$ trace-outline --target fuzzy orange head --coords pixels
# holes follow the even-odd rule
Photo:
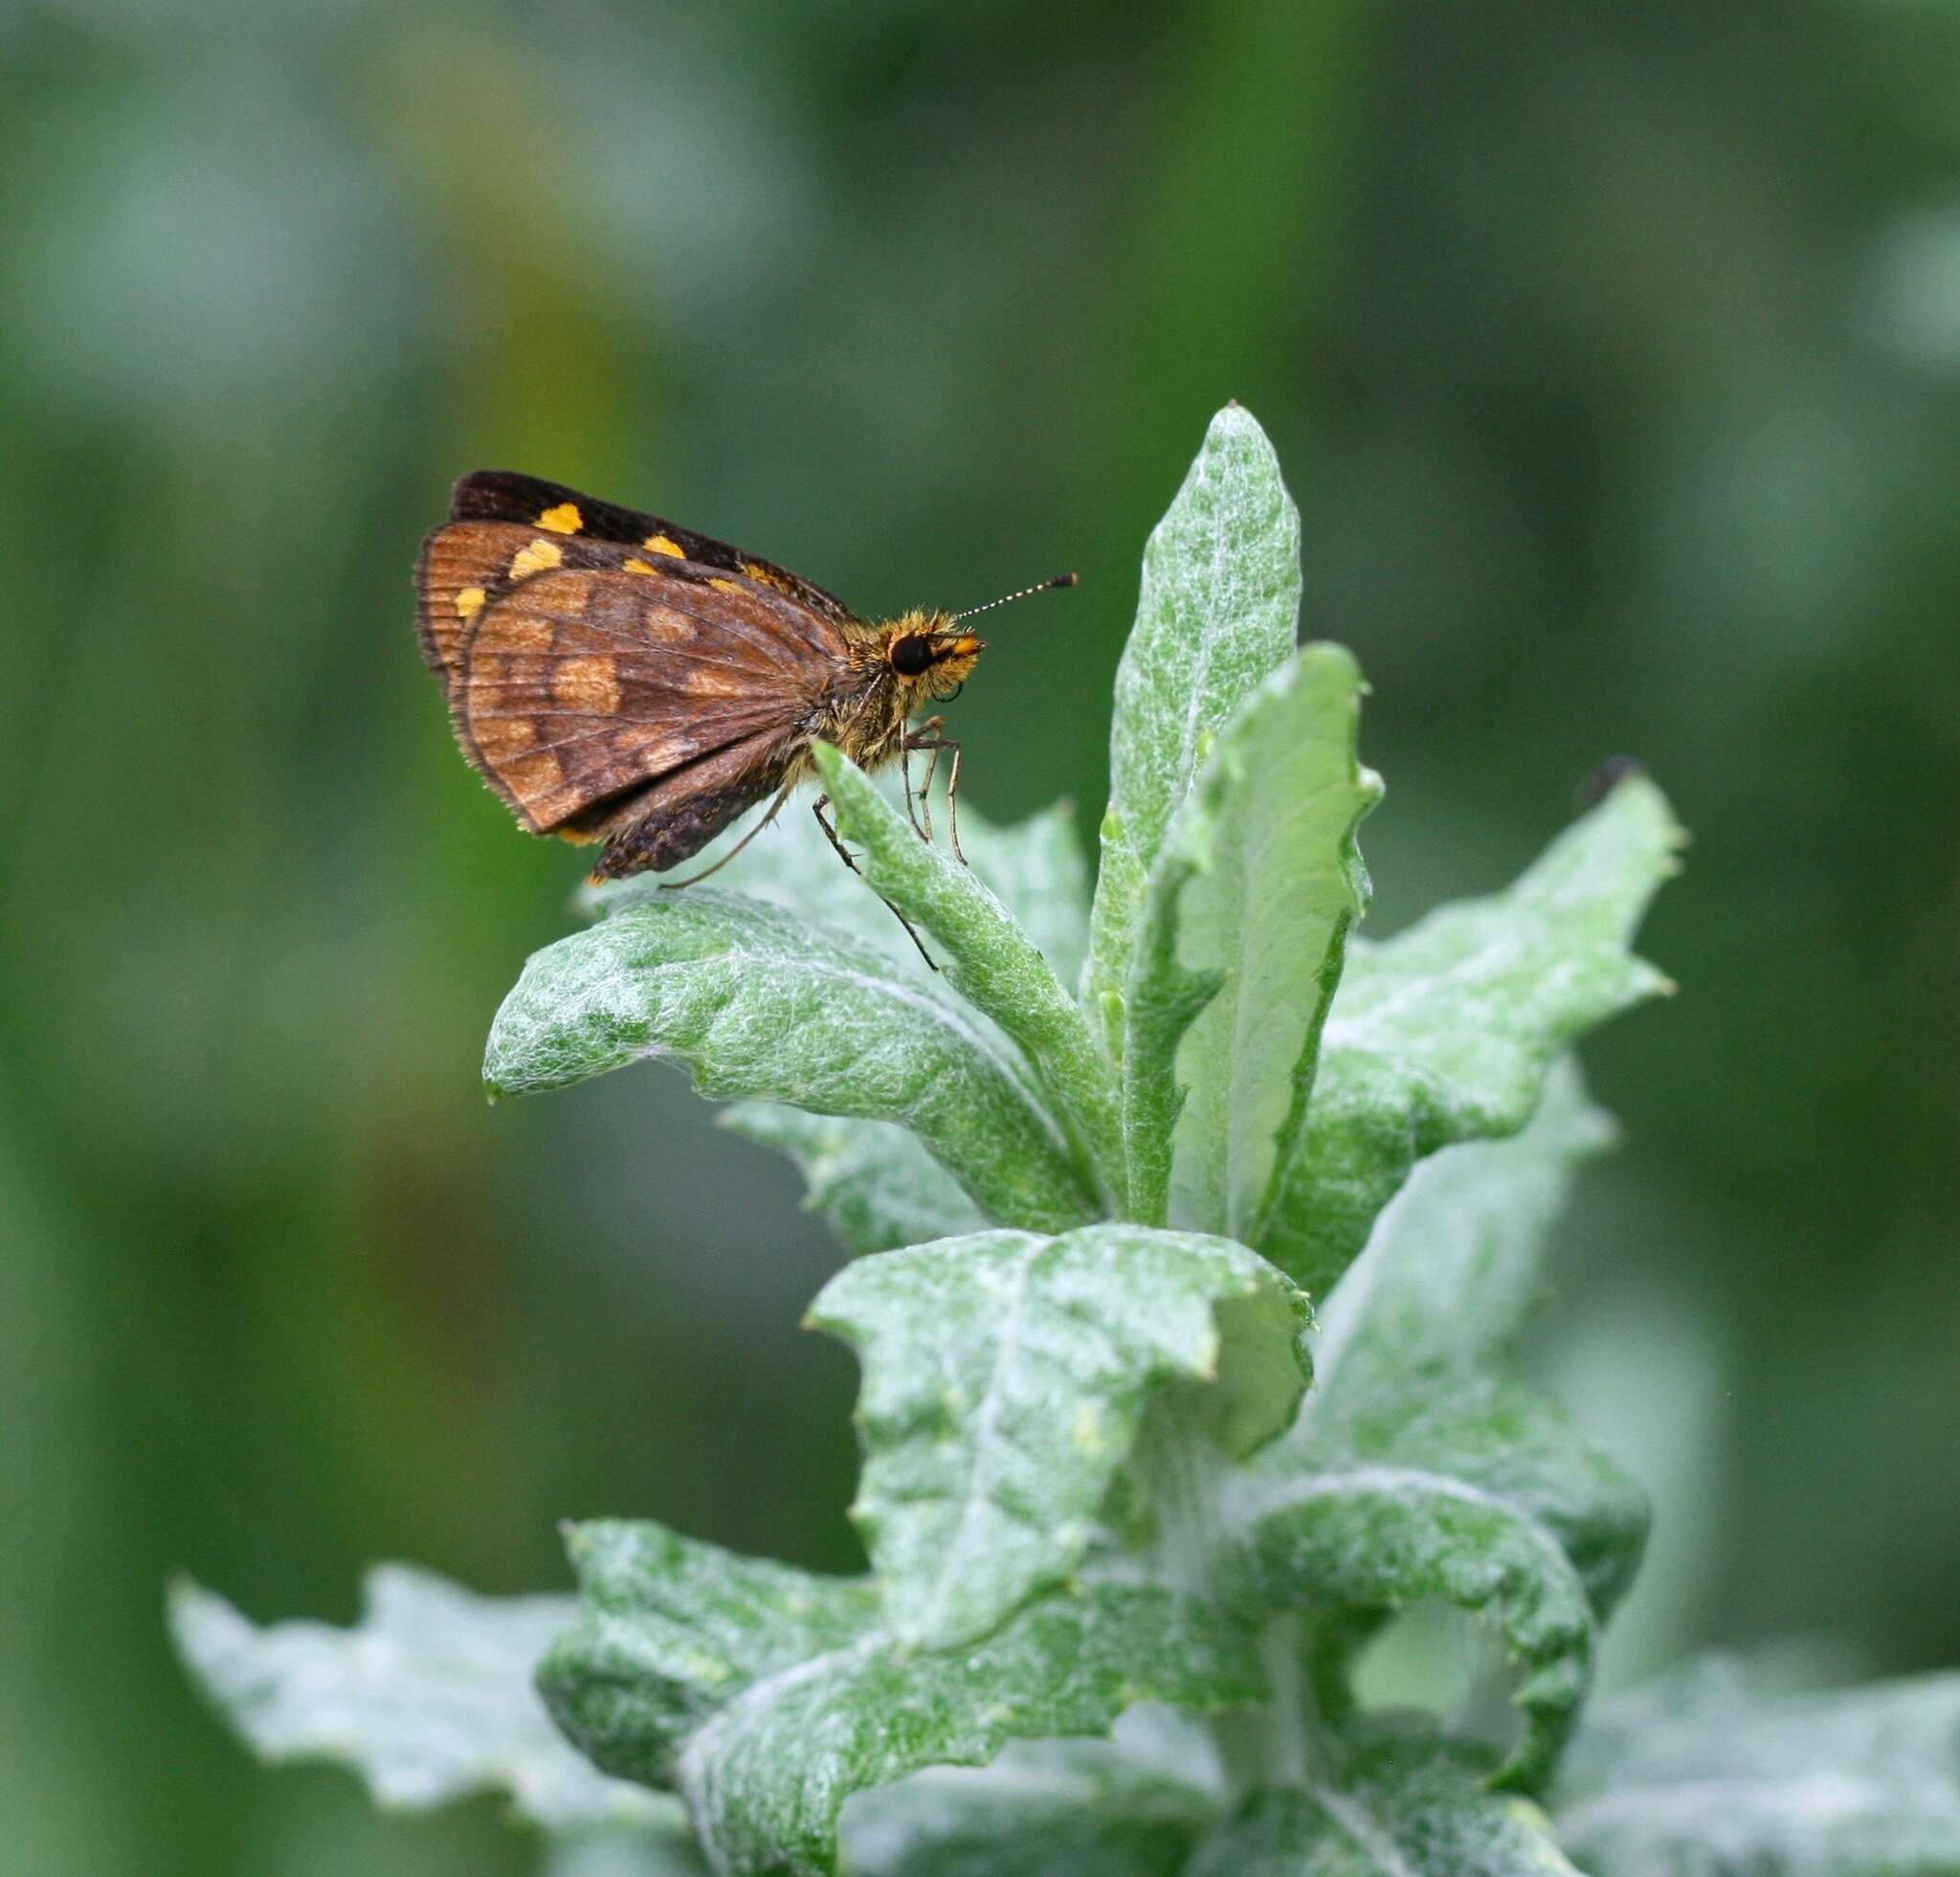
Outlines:
[[[969,675],[986,642],[975,635],[959,629],[958,621],[1039,592],[1075,585],[1078,577],[1071,571],[981,606],[957,613],[910,613],[881,628],[883,657],[908,696],[943,701],[952,697]]]
[[[914,695],[939,700],[949,699],[971,672],[986,642],[976,636],[954,628],[948,614],[910,614],[892,624],[883,650],[891,669]]]

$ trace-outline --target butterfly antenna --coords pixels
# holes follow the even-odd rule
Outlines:
[[[1070,588],[1078,585],[1079,575],[1071,571],[1051,578],[978,607],[955,613],[950,615],[953,619],[963,619],[1051,589]]]

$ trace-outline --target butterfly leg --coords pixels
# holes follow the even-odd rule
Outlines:
[[[862,876],[856,858],[844,845],[834,825],[825,813],[830,801],[828,794],[822,794],[813,802],[813,813],[822,832],[840,859],[853,873]]]
[[[935,716],[924,721],[916,730],[909,732],[902,744],[902,767],[906,779],[908,814],[912,811],[912,797],[909,786],[909,754],[915,750],[931,750],[924,781],[917,793],[918,813],[914,816],[913,826],[929,845],[932,839],[932,830],[929,796],[938,763],[938,744],[932,740],[944,730],[944,717]]]
[[[862,871],[855,858],[841,840],[833,823],[825,814],[830,798],[826,793],[813,803],[813,812],[827,839],[849,869],[861,878]],[[887,899],[880,895],[881,901],[893,914],[912,940],[928,968],[937,972],[940,969],[925,949],[919,934],[902,912]]]
[[[907,817],[914,831],[924,839],[930,841],[929,812],[927,823],[922,827],[916,806],[909,764],[910,744],[902,741],[900,748],[902,789]],[[920,791],[919,799],[924,800],[924,791]],[[928,771],[926,788],[930,786],[930,775]]]
[[[918,733],[906,740],[906,749],[931,750],[931,762],[927,771],[925,788],[921,791],[922,804],[929,788],[942,750],[950,752],[947,792],[947,809],[951,847],[957,860],[964,865],[966,861],[959,840],[957,823],[957,796],[961,761],[961,745],[943,736],[944,720],[936,717],[922,725]],[[925,832],[930,839],[929,809]]]

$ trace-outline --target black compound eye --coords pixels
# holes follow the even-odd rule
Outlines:
[[[935,652],[931,639],[924,635],[910,635],[897,639],[890,648],[889,660],[892,668],[901,675],[917,676],[927,670],[935,661]]]

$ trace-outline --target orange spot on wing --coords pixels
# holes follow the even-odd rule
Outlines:
[[[625,570],[645,574],[653,574],[657,570],[649,563],[636,557],[626,559],[623,565]]]
[[[563,549],[555,541],[533,541],[518,551],[511,560],[509,572],[512,579],[521,579],[530,574],[560,566],[563,560]]]
[[[506,605],[492,616],[490,625],[482,631],[495,636],[495,644],[483,647],[484,657],[499,653],[544,651],[550,649],[556,635],[556,628],[551,620],[523,614],[514,614]]]
[[[695,622],[688,616],[669,608],[654,606],[646,609],[643,617],[643,630],[650,638],[669,643],[690,642],[696,636]]]
[[[484,605],[486,597],[485,590],[479,586],[471,586],[458,591],[454,600],[455,612],[459,619],[468,620],[475,617]]]
[[[685,551],[679,544],[663,533],[657,533],[646,538],[642,545],[649,550],[677,558],[685,558]]]
[[[613,659],[610,656],[596,655],[564,660],[551,678],[551,692],[555,702],[569,708],[599,714],[612,714],[619,707],[620,688]]]
[[[567,502],[544,510],[538,517],[537,525],[545,529],[566,534],[576,534],[582,526],[582,515],[575,503]]]
[[[512,793],[529,805],[562,788],[565,781],[563,769],[555,752],[545,749],[520,756],[503,765],[503,777]]]
[[[744,590],[738,582],[723,578],[711,578],[708,583],[711,588],[724,592],[738,592]]]
[[[537,726],[527,718],[505,715],[493,715],[477,721],[473,726],[479,747],[485,756],[494,761],[505,760],[535,744],[538,739]]]

